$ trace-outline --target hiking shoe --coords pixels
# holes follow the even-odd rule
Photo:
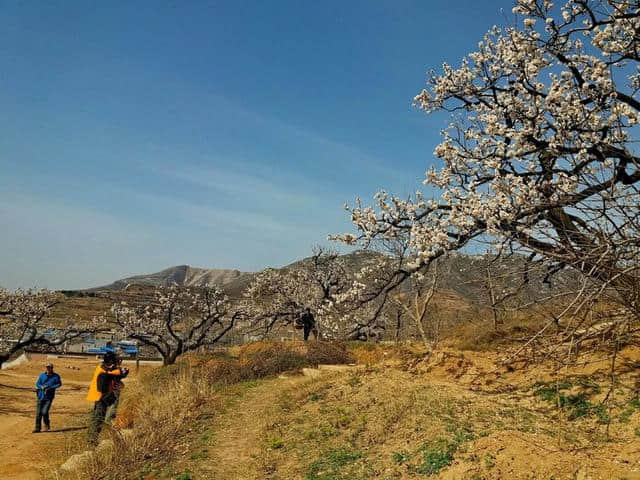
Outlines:
[[[48,432],[49,430],[50,432],[50,427],[51,426],[47,425],[44,427],[44,431]]]

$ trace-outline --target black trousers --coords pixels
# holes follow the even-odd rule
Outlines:
[[[304,341],[308,341],[309,334],[312,332],[314,333],[314,338],[317,338],[317,331],[314,324],[306,324],[306,322],[303,326],[303,329]]]
[[[102,399],[96,402],[95,401],[93,412],[92,412],[88,429],[88,442],[93,445],[97,444],[99,435],[104,425],[106,413],[110,406],[114,405],[117,401],[117,396],[112,393],[104,395]]]
[[[43,420],[46,427],[49,428],[50,426],[49,410],[50,410],[53,399],[49,398],[42,399],[38,399],[37,402],[36,408],[35,431],[41,431],[41,425]]]

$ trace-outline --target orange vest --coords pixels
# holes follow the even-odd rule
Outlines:
[[[118,376],[122,374],[121,370],[119,369],[110,370],[110,371],[104,369],[101,364],[97,366],[90,384],[88,393],[85,399],[89,402],[95,402],[101,400],[102,394],[98,389],[97,380],[99,375],[103,373],[109,375]]]

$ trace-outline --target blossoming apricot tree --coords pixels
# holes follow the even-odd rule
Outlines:
[[[350,299],[359,300],[357,296],[348,294],[355,286],[362,284],[363,272],[355,272],[347,264],[345,258],[336,252],[317,247],[310,258],[283,269],[268,269],[260,273],[249,286],[245,292],[245,299],[252,322],[252,329],[266,334],[278,326],[291,324],[308,306],[314,313],[320,335],[324,338],[354,338],[369,337],[376,334],[380,327],[377,316],[373,314],[374,303],[361,305]],[[372,263],[370,257],[357,260],[365,265]]]
[[[61,294],[45,290],[18,290],[11,292],[0,288],[0,366],[10,358],[14,353],[29,347],[39,347],[43,346],[55,348],[74,338],[78,337],[85,332],[96,331],[89,326],[81,327],[77,325],[52,325],[47,316],[55,306],[61,302]]]
[[[392,279],[377,291],[378,296],[385,294],[447,252],[461,249],[475,240],[491,238],[502,245],[526,251],[533,261],[547,261],[551,270],[571,266],[594,280],[608,285],[618,292],[620,301],[637,314],[640,309],[638,282],[638,259],[640,239],[640,160],[634,144],[640,117],[640,2],[625,0],[570,0],[558,7],[548,0],[518,0],[513,10],[523,27],[492,28],[457,69],[445,63],[441,71],[428,74],[428,86],[415,97],[415,105],[426,112],[451,111],[453,119],[434,153],[443,166],[428,169],[424,183],[439,192],[439,198],[428,199],[420,192],[407,200],[382,191],[375,196],[376,207],[364,206],[359,201],[349,210],[358,233],[333,237],[349,244],[369,247],[375,241],[407,240],[412,251],[412,260],[396,271]]]
[[[162,356],[164,365],[173,364],[179,356],[186,352],[217,343],[232,329],[235,323],[243,315],[240,310],[231,312],[231,305],[226,295],[220,289],[207,287],[197,288],[187,288],[174,285],[167,287],[156,287],[151,297],[134,305],[130,305],[125,302],[114,304],[111,309],[112,317],[103,320],[111,321],[120,327],[126,336],[155,349]]]

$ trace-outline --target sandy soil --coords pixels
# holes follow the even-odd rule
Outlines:
[[[64,455],[65,445],[69,443],[72,437],[86,429],[86,424],[92,405],[85,401],[88,384],[96,365],[96,359],[47,358],[47,356],[33,354],[30,362],[14,368],[0,371],[0,479],[5,480],[28,480],[45,478],[56,467],[65,461]],[[61,376],[63,385],[57,393],[50,412],[52,431],[33,434],[36,400],[34,385],[38,375],[44,370],[44,364],[48,361],[54,363],[55,371]],[[132,370],[131,381],[136,377]]]

